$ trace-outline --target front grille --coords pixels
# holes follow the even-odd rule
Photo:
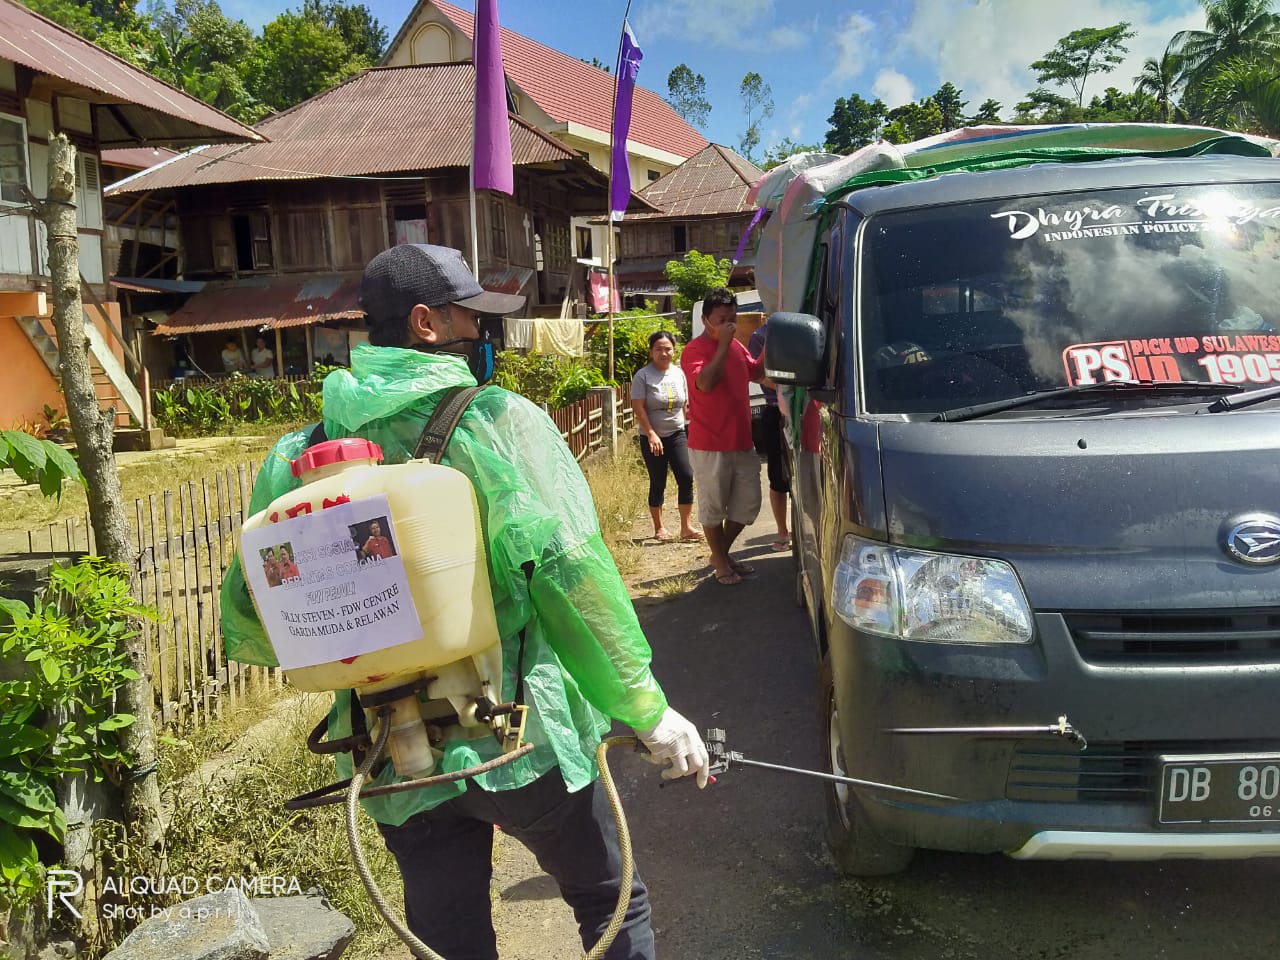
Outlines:
[[[1154,757],[1146,752],[1142,743],[1091,743],[1083,753],[1065,741],[1037,740],[1018,742],[1009,769],[1006,790],[1007,799],[1052,802],[1117,803],[1144,803],[1150,800],[1153,789]]]
[[[1007,776],[1006,797],[1011,800],[1049,802],[1128,804],[1154,804],[1159,790],[1159,756],[1280,752],[1280,741],[1149,741],[1091,742],[1083,753],[1066,741],[1047,740],[1021,740],[1015,744]]]
[[[1067,613],[1063,615],[1080,656],[1088,662],[1109,664],[1202,665],[1280,663],[1280,610],[1272,608],[1263,610],[1166,612],[1162,613]]]

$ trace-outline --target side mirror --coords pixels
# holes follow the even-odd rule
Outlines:
[[[814,316],[800,313],[778,312],[768,318],[765,351],[765,376],[778,384],[802,387],[823,387],[826,382],[827,331],[823,322]]]

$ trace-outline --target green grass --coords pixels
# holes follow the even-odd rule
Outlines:
[[[592,460],[584,469],[595,504],[603,539],[621,573],[625,575],[635,571],[641,556],[641,548],[633,541],[633,530],[636,518],[645,512],[648,479],[636,448],[620,441],[619,456],[611,458],[603,455]]]
[[[340,805],[293,813],[283,810],[283,801],[338,779],[332,759],[309,753],[306,735],[328,706],[328,696],[301,697],[287,689],[282,692],[262,692],[213,723],[181,739],[165,738],[161,747],[161,788],[166,808],[173,811],[167,835],[165,875],[198,878],[271,876],[297,879],[302,892],[317,888],[358,927],[356,937],[344,956],[357,960],[379,960],[399,942],[378,916],[351,862]],[[358,831],[375,878],[394,910],[403,913],[400,874],[373,821],[362,813]],[[136,872],[126,851],[105,840],[112,875],[128,876]],[[126,928],[104,929],[96,955],[127,933]],[[167,906],[183,897],[149,896],[147,905]],[[94,827],[101,834],[110,834],[110,825],[102,821]]]

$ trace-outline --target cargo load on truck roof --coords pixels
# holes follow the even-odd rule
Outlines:
[[[813,252],[823,211],[830,203],[855,190],[955,173],[997,169],[1047,162],[1077,162],[1135,156],[1172,157],[1224,152],[1259,157],[1280,156],[1280,141],[1202,126],[1135,123],[1095,124],[1024,125],[991,125],[966,127],[907,144],[872,143],[843,158],[822,152],[796,155],[769,172],[754,187],[749,200],[772,213],[761,233],[755,268],[757,285],[766,313],[804,310]]]

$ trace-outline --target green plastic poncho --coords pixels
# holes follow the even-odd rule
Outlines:
[[[527,756],[474,779],[483,788],[496,791],[522,787],[557,766],[571,792],[589,784],[596,775],[593,751],[613,718],[642,730],[656,725],[667,702],[649,667],[651,653],[619,573],[601,538],[592,499],[581,470],[550,418],[527,398],[490,386],[471,402],[440,461],[468,475],[476,492],[487,546],[491,587],[504,651],[503,698],[513,699],[520,629],[525,627],[525,701],[530,707],[525,736],[536,748]],[[332,372],[323,383],[324,430],[330,439],[359,436],[380,444],[388,464],[407,461],[444,389],[476,383],[462,357],[361,344],[352,350],[352,369]],[[227,656],[242,662],[275,667],[276,659],[252,604],[237,555],[226,575],[221,596],[222,626]],[[309,445],[309,427],[280,438],[255,480],[249,512],[258,513],[277,497],[299,486],[288,464]],[[363,800],[366,810],[378,821],[395,825],[466,790],[465,782]],[[438,772],[456,771],[496,757],[500,751],[493,738],[448,742]],[[350,691],[339,691],[329,717],[330,738],[351,733]],[[372,782],[387,783],[397,780],[388,762]],[[350,756],[339,755],[340,774],[350,775]],[[528,581],[521,565],[534,562],[533,578]]]

